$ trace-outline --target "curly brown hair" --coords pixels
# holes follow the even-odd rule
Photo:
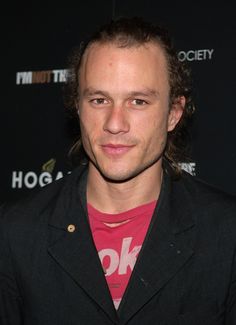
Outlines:
[[[82,61],[85,52],[93,43],[113,43],[120,47],[126,48],[143,45],[149,42],[156,42],[164,51],[167,62],[169,76],[170,94],[169,98],[170,108],[172,104],[178,100],[180,96],[185,96],[186,102],[181,119],[173,131],[168,133],[166,147],[164,153],[164,158],[169,164],[172,170],[176,176],[181,173],[181,169],[179,163],[186,161],[188,158],[188,125],[191,117],[194,111],[194,107],[192,97],[192,81],[190,68],[186,64],[178,59],[178,54],[174,47],[168,31],[159,25],[148,22],[139,17],[131,18],[120,18],[104,25],[86,41],[81,43],[79,47],[74,49],[72,53],[69,57],[69,65],[67,79],[65,86],[65,100],[66,106],[70,111],[74,117],[78,118],[76,107],[79,97],[79,74]],[[70,152],[73,158],[77,157],[80,160],[84,153],[80,138],[80,130],[76,142]],[[73,160],[78,162],[78,159]]]

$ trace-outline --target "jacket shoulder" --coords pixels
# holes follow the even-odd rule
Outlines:
[[[2,204],[0,208],[0,220],[4,218],[7,223],[21,223],[25,221],[29,223],[35,222],[35,220],[39,220],[39,216],[44,214],[44,211],[50,212],[55,206],[59,198],[70,195],[70,184],[74,184],[79,176],[80,171],[76,170],[69,174],[49,184],[42,188],[35,190],[29,194],[18,200],[14,202]]]
[[[212,211],[219,209],[220,212],[224,209],[225,213],[228,210],[234,211],[236,216],[236,196],[225,191],[197,177],[184,172],[180,180],[177,181],[178,185],[176,184],[178,189],[177,192],[182,191],[182,194],[185,195],[185,199],[187,199],[193,202],[197,209],[205,208],[209,208],[213,209]]]

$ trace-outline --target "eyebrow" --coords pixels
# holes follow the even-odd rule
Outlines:
[[[127,95],[133,97],[139,96],[146,97],[154,97],[159,98],[160,94],[157,90],[152,89],[148,88],[144,88],[137,91],[135,91],[127,92]],[[86,97],[97,95],[101,95],[106,97],[110,97],[110,95],[107,91],[91,88],[93,87],[88,87],[90,88],[86,88],[83,92],[82,95]]]
[[[108,92],[102,90],[98,90],[93,88],[86,88],[82,93],[82,95],[86,97],[87,95],[87,97],[97,95],[101,95],[106,97],[110,97],[109,96]]]
[[[129,93],[132,96],[137,96],[148,97],[152,96],[150,97],[155,97],[159,98],[160,95],[158,91],[152,89],[146,88],[144,89],[143,89],[139,91],[133,91]]]

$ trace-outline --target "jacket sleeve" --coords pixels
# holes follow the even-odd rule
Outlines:
[[[17,286],[16,280],[14,276],[14,270],[11,253],[10,246],[8,242],[8,235],[7,235],[9,228],[7,224],[7,216],[5,219],[1,208],[0,213],[0,325],[23,325],[22,314],[21,305],[22,307],[22,300],[19,293]]]

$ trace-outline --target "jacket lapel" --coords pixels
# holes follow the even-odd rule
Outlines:
[[[161,290],[164,286],[192,256],[194,222],[192,216],[194,210],[191,206],[181,181],[171,182],[168,176],[164,176],[160,197],[146,238],[132,274],[130,281],[117,313],[114,307],[93,240],[87,219],[86,204],[86,173],[79,171],[70,176],[51,216],[49,224],[50,232],[49,245],[48,249],[49,253],[56,261],[74,280],[105,312],[114,323],[118,323],[118,316],[120,323],[124,324],[155,295]],[[74,225],[75,231],[68,231],[68,225]],[[76,182],[80,177],[80,184]]]
[[[129,284],[118,311],[119,316],[122,324],[126,322],[155,295],[161,290],[164,286],[178,271],[188,260],[193,254],[192,246],[194,223],[190,212],[192,210],[188,203],[186,204],[187,199],[184,194],[184,189],[178,188],[179,184],[172,186],[169,178],[166,175],[162,185],[162,189],[149,231],[147,235],[141,251],[132,274]]]
[[[48,252],[56,261],[93,300],[106,312],[110,319],[116,322],[117,318],[117,314],[113,304],[101,265],[92,237],[89,225],[87,221],[86,208],[85,191],[86,175],[81,176],[83,181],[79,184],[74,180],[78,179],[79,175],[70,175],[70,181],[66,184],[62,193],[58,201],[50,219],[49,226],[50,234]],[[80,195],[78,188],[81,187]],[[69,224],[73,226],[68,228]]]

